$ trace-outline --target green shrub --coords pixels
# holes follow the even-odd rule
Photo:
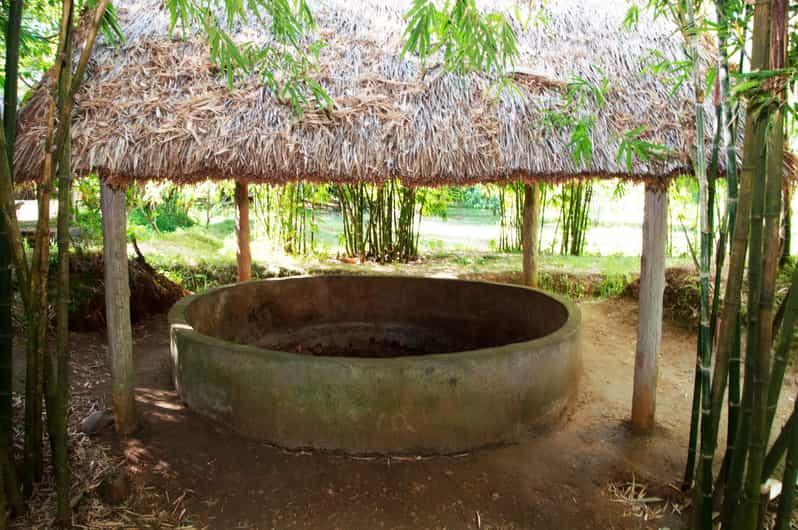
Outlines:
[[[167,204],[159,205],[153,209],[152,214],[148,216],[146,211],[141,208],[136,208],[132,210],[129,216],[129,220],[130,224],[151,228],[155,227],[160,232],[173,232],[179,228],[185,228],[195,225],[194,221],[190,218],[187,212],[180,209],[170,208],[168,202]]]

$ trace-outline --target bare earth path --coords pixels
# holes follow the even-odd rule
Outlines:
[[[117,441],[111,433],[104,437],[125,451],[134,480],[174,499],[185,493],[184,502],[189,521],[198,528],[227,529],[311,528],[316,529],[432,528],[441,529],[491,528],[520,529],[680,528],[678,517],[647,521],[624,514],[625,505],[613,501],[608,492],[608,483],[635,479],[651,485],[650,495],[675,496],[677,492],[667,484],[680,480],[685,452],[694,360],[694,335],[666,322],[662,348],[658,402],[659,426],[653,436],[632,437],[626,424],[631,396],[637,305],[629,299],[582,303],[585,371],[577,404],[559,430],[535,436],[518,445],[484,450],[462,456],[419,459],[357,459],[325,454],[294,453],[243,439],[190,413],[179,401],[171,386],[168,354],[168,329],[165,316],[151,321],[136,330],[135,359],[138,372],[138,399],[143,427],[135,437]],[[102,338],[96,335],[76,335],[77,364],[96,362]],[[107,401],[105,381],[95,385],[88,379],[84,386],[101,404]],[[95,381],[104,368],[75,374]],[[785,395],[795,395],[794,375],[789,373]]]

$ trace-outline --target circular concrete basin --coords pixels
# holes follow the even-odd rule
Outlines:
[[[357,276],[321,276],[260,280],[223,287],[185,298],[170,310],[173,377],[178,394],[192,410],[227,425],[240,434],[290,448],[311,448],[357,454],[413,453],[445,454],[516,441],[531,430],[546,428],[560,417],[575,394],[581,369],[579,309],[563,298],[538,290],[486,282],[410,277]]]

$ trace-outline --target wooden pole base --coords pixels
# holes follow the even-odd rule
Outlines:
[[[648,432],[653,428],[655,420],[656,398],[656,390],[658,371],[657,358],[660,348],[662,330],[663,298],[665,283],[665,251],[667,228],[667,189],[646,185],[640,279],[638,333],[636,349],[633,400],[631,418],[633,429],[638,432]]]

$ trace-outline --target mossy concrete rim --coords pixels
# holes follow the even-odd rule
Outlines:
[[[396,276],[337,275],[333,276],[305,276],[251,281],[212,289],[180,300],[169,312],[174,385],[188,407],[228,426],[240,434],[288,448],[309,448],[353,454],[448,454],[517,441],[531,431],[536,431],[556,423],[574,399],[581,373],[581,312],[577,306],[563,297],[537,289],[482,281]],[[455,284],[458,290],[474,286],[533,291],[559,304],[566,312],[565,322],[550,334],[522,342],[458,352],[384,358],[314,356],[271,350],[225,340],[198,332],[191,321],[190,307],[198,300],[234,289],[246,290],[262,283],[324,281],[325,277],[334,281],[393,280]]]

